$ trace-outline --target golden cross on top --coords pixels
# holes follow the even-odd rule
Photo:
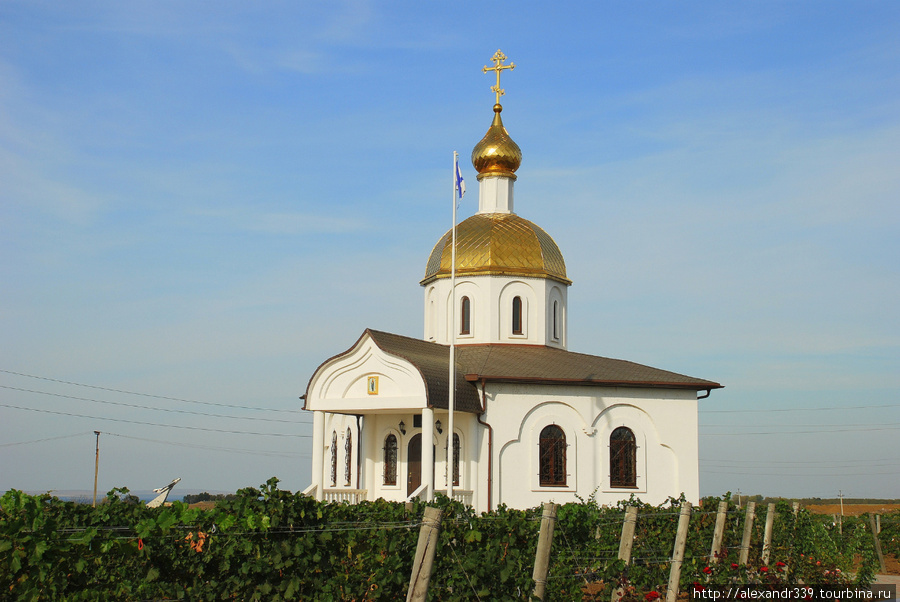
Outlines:
[[[491,58],[494,63],[494,67],[483,66],[483,73],[487,73],[489,71],[496,71],[496,85],[491,87],[491,89],[496,95],[496,104],[500,104],[500,97],[506,93],[500,86],[500,81],[501,71],[507,69],[511,70],[515,68],[515,64],[511,63],[507,65],[502,64],[507,58],[502,52],[500,49]]]

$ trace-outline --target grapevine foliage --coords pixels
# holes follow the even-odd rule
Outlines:
[[[43,495],[32,496],[12,489],[0,498],[0,598],[14,600],[104,601],[109,600],[393,600],[405,598],[425,504],[419,501],[407,505],[379,500],[355,505],[326,503],[279,489],[274,478],[258,488],[246,488],[209,510],[192,509],[180,502],[150,510],[124,489],[114,489],[96,508]],[[609,599],[611,585],[621,587],[626,599],[649,599],[666,587],[681,500],[674,499],[656,508],[633,499],[610,508],[589,500],[558,507],[547,592],[551,600]],[[871,581],[874,554],[871,535],[862,519],[845,520],[842,529],[802,510],[795,516],[787,504],[779,505],[769,565],[759,564],[764,516],[757,516],[751,557],[746,567],[737,564],[745,514],[730,505],[723,554],[713,563],[709,556],[718,498],[706,499],[692,515],[681,577],[681,589],[716,583],[843,582],[853,567],[860,581]],[[503,507],[483,514],[441,496],[433,503],[443,509],[442,525],[428,597],[432,600],[529,600],[534,587],[532,576],[542,509],[518,510]],[[625,505],[640,508],[630,564],[617,559]],[[893,521],[882,539],[888,549],[898,540]],[[853,558],[862,559],[862,565],[850,566]]]

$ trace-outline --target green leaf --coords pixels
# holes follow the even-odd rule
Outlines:
[[[237,518],[234,514],[230,514],[224,517],[221,521],[218,522],[218,526],[219,530],[227,530],[236,524]]]
[[[157,524],[160,529],[164,531],[168,530],[172,525],[179,521],[173,512],[167,510],[161,514],[157,520]]]
[[[289,581],[286,588],[284,596],[287,599],[292,599],[295,593],[299,588],[301,584],[300,580],[297,576],[293,576]]]
[[[50,544],[45,541],[38,541],[35,546],[31,556],[31,560],[35,563],[41,560],[44,553],[50,548]]]

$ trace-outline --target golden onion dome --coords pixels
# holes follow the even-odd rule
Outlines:
[[[500,115],[502,107],[498,102],[493,108],[495,113],[492,123],[484,137],[474,148],[472,152],[472,163],[479,174],[478,178],[488,175],[505,175],[515,178],[514,173],[521,165],[522,153],[519,147],[511,138],[503,125]]]
[[[548,278],[568,285],[572,282],[567,278],[564,259],[557,245],[545,231],[533,223],[512,213],[486,213],[473,215],[457,225],[457,275],[465,276],[480,275],[511,275],[527,277]],[[420,283],[424,286],[438,278],[449,278],[451,266],[451,234],[449,230],[438,242],[432,251],[427,263],[425,276]]]

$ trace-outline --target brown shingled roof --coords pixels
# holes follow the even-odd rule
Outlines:
[[[719,383],[658,369],[628,361],[577,353],[544,346],[495,344],[463,346],[457,348],[457,362],[466,373],[467,379],[512,382],[525,382],[586,385],[597,385],[704,390],[722,388]]]
[[[480,413],[481,407],[474,381],[483,380],[497,382],[529,382],[539,384],[562,384],[683,389],[700,391],[722,388],[719,383],[666,371],[627,361],[571,352],[544,346],[528,345],[486,344],[482,345],[461,345],[456,348],[457,379],[455,408],[461,411]],[[370,329],[366,331],[383,351],[407,360],[418,368],[425,382],[429,406],[440,409],[448,409],[448,378],[449,346]]]

